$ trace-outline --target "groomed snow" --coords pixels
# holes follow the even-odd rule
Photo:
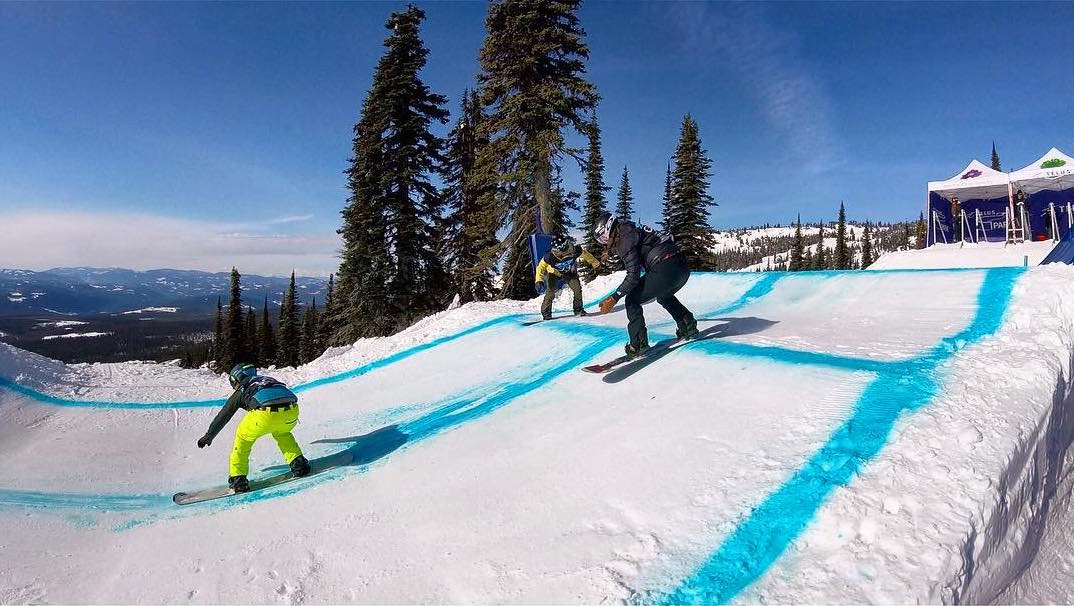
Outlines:
[[[538,302],[473,304],[433,316],[398,335],[332,350],[308,366],[268,372],[296,386],[303,408],[296,435],[314,464],[341,466],[270,491],[181,509],[169,501],[174,491],[221,483],[235,421],[204,451],[194,445],[215,412],[212,401],[227,395],[226,381],[210,372],[151,363],[67,365],[0,344],[0,438],[6,462],[0,469],[0,602],[435,602],[590,603],[610,601],[881,602],[987,602],[1002,595],[1064,602],[1066,580],[1030,564],[1040,536],[1062,545],[1049,523],[1069,507],[1074,412],[1067,398],[1074,346],[1074,268],[1050,265],[1028,270],[695,274],[680,295],[713,337],[656,360],[632,376],[585,374],[578,366],[620,354],[625,314],[574,319],[560,296],[556,321],[529,326]],[[275,446],[268,437],[255,446],[252,468],[257,475],[280,464]],[[653,341],[675,330],[661,309],[646,307]],[[587,299],[594,303],[617,283],[614,275],[587,286]],[[1069,567],[1069,552],[1051,558]]]

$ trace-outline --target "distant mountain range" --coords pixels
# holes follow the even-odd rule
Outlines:
[[[149,308],[171,308],[180,313],[214,312],[218,295],[226,306],[229,298],[230,274],[168,269],[137,271],[119,268],[59,268],[42,271],[0,269],[0,317],[48,314],[58,316],[127,312]],[[243,303],[260,309],[267,294],[270,307],[278,306],[289,284],[289,278],[242,275]],[[296,277],[297,296],[305,304],[315,297],[319,305],[323,303],[328,281],[322,278]]]

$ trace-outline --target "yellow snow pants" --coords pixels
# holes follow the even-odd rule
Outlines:
[[[301,450],[291,432],[298,420],[298,406],[296,405],[289,409],[280,411],[256,410],[247,411],[236,430],[234,446],[230,456],[229,476],[247,475],[249,467],[249,456],[254,443],[264,435],[271,434],[276,441],[287,463],[302,454]]]

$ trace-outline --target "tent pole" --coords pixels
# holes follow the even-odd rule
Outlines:
[[[1058,231],[1057,220],[1056,220],[1054,203],[1050,201],[1049,206],[1049,210],[1053,241],[1058,241]]]

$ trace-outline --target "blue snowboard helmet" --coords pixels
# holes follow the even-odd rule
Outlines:
[[[239,363],[233,367],[229,373],[229,381],[233,389],[237,388],[257,375],[257,369],[253,364],[245,363]]]

